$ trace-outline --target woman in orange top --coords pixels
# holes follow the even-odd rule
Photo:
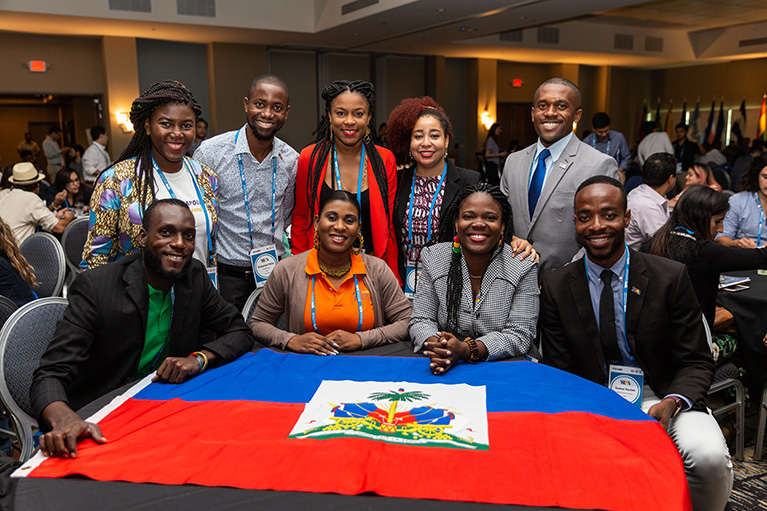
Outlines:
[[[346,190],[355,195],[361,207],[361,228],[364,252],[383,259],[397,276],[397,246],[392,223],[392,216],[397,186],[396,161],[391,151],[375,144],[375,94],[373,85],[365,81],[335,81],[322,91],[326,114],[321,120],[315,143],[305,148],[299,156],[295,190],[295,205],[292,217],[291,239],[294,254],[311,249],[314,236],[314,220],[320,200],[333,190]]]
[[[257,340],[268,346],[273,346],[296,352],[323,355],[334,355],[342,351],[352,351],[407,339],[407,326],[412,310],[392,271],[381,259],[361,254],[353,245],[360,232],[360,209],[354,195],[344,190],[335,190],[324,196],[314,220],[315,241],[312,250],[284,259],[277,265],[266,283],[250,322],[250,326]],[[286,331],[274,326],[284,314]]]

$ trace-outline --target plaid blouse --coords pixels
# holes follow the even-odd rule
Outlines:
[[[138,201],[140,182],[136,184],[137,160],[135,157],[117,163],[101,173],[95,185],[90,204],[90,228],[83,252],[83,260],[80,264],[81,268],[88,269],[115,261],[126,255],[139,251],[138,236],[142,226],[143,210]],[[218,219],[218,181],[215,173],[195,160],[185,157],[187,163],[194,173],[203,193],[203,199],[211,221],[211,262],[215,265],[215,241]],[[154,189],[147,195],[147,203],[154,201]]]

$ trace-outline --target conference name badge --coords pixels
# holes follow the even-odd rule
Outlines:
[[[633,404],[641,408],[643,388],[643,372],[639,367],[616,365],[611,364],[609,367],[609,388]]]
[[[269,276],[272,272],[278,261],[275,244],[269,245],[255,248],[250,251],[250,255],[255,282],[257,287],[259,288],[264,286]]]
[[[421,270],[412,262],[408,262],[406,268],[406,272],[405,287],[404,292],[406,297],[413,300],[417,285],[417,282],[420,278],[421,274]]]
[[[216,289],[218,289],[218,285],[217,268],[216,266],[208,266],[207,269],[207,273],[213,284]]]

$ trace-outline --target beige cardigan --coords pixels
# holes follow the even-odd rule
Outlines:
[[[250,327],[257,340],[267,346],[274,346],[284,349],[291,338],[306,332],[304,321],[305,309],[310,278],[305,271],[308,251],[284,259],[275,267],[258,299],[257,306],[249,322]],[[389,267],[381,259],[362,254],[367,271],[362,280],[370,293],[375,316],[374,329],[357,332],[362,342],[362,349],[385,344],[406,340],[408,336],[408,324],[411,314],[411,306],[401,289],[396,278]],[[274,326],[284,313],[287,332]]]

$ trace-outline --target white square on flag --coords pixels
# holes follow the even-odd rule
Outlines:
[[[358,437],[399,444],[425,446],[433,446],[485,450],[489,449],[485,387],[462,384],[423,384],[407,382],[386,382],[330,381],[324,380],[308,403],[288,437],[321,439],[345,437]]]

